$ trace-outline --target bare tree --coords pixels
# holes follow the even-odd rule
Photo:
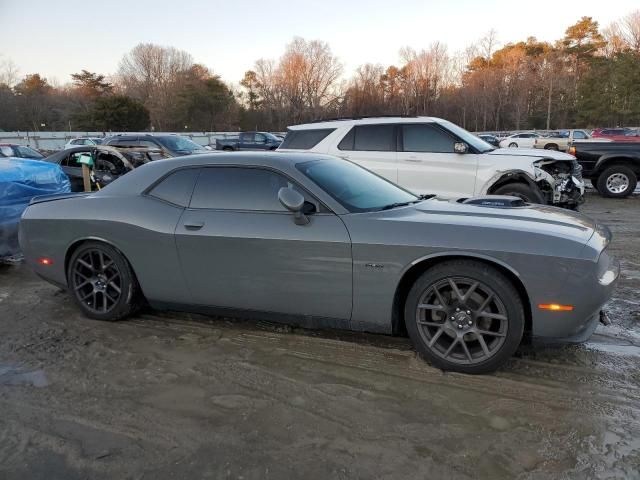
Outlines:
[[[630,49],[640,51],[640,10],[636,10],[623,17],[619,24],[622,37]]]
[[[143,102],[150,112],[152,124],[158,129],[162,130],[171,124],[172,113],[177,106],[175,93],[185,75],[194,64],[192,56],[187,52],[171,47],[166,47],[148,43],[141,43],[124,56],[120,63],[118,74],[118,82],[125,93]]]
[[[19,70],[16,64],[10,59],[7,59],[0,61],[0,85],[5,85],[11,87],[15,86],[19,79]]]

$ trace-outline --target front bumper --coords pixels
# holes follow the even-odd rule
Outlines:
[[[605,250],[598,266],[598,274],[591,279],[582,278],[580,290],[562,299],[560,303],[573,305],[574,309],[568,312],[541,310],[537,308],[538,303],[531,302],[534,310],[534,319],[532,337],[532,343],[580,343],[585,341],[592,335],[601,319],[601,312],[603,307],[610,298],[618,282],[620,273],[620,264],[616,259],[608,255]]]

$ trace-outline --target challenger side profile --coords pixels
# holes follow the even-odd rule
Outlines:
[[[504,364],[524,340],[584,342],[592,333],[619,277],[619,266],[607,249],[611,236],[607,228],[578,213],[550,206],[527,204],[521,198],[490,196],[446,200],[414,194],[349,161],[321,154],[257,152],[196,155],[151,162],[136,169],[95,193],[37,197],[25,211],[20,224],[20,243],[28,263],[41,277],[69,291],[86,317],[103,320],[119,320],[131,315],[145,302],[154,308],[217,313],[268,319],[311,327],[329,327],[390,334],[407,333],[420,354],[441,369],[472,373],[490,372]]]

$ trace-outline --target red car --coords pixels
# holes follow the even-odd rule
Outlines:
[[[627,128],[606,128],[602,129],[596,129],[590,134],[594,138],[606,138],[614,141],[631,142],[640,141],[640,131]]]

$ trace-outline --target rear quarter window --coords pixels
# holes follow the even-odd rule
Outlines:
[[[148,193],[149,196],[180,206],[185,207],[189,204],[200,169],[194,168],[189,168],[176,171],[170,174],[153,187]]]
[[[313,148],[336,129],[311,129],[309,130],[289,130],[284,140],[280,146],[281,149],[286,149],[307,150]]]

